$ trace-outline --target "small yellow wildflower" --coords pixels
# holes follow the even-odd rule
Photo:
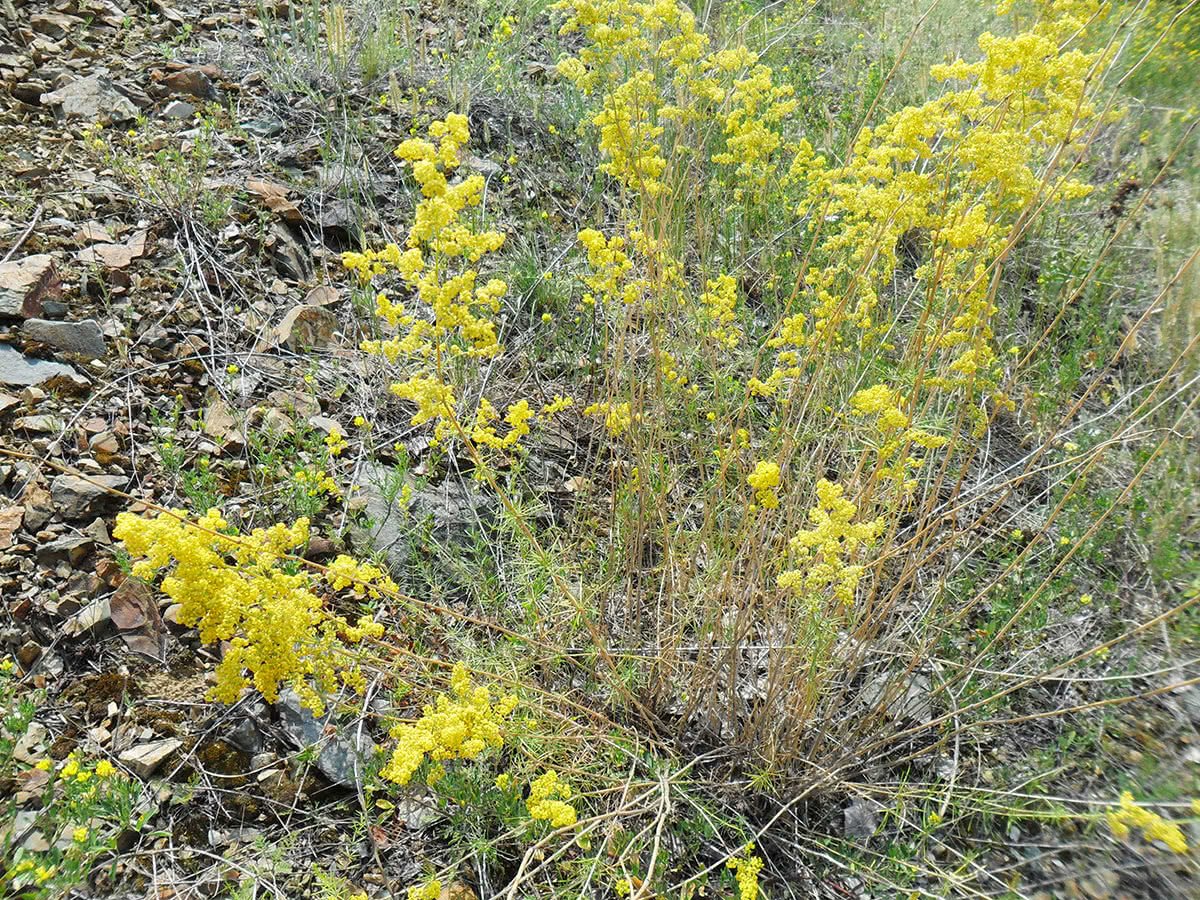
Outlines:
[[[737,883],[740,900],[756,900],[758,893],[758,878],[763,865],[762,859],[753,855],[754,843],[747,845],[743,852],[744,856],[730,858],[725,865],[733,871]]]
[[[766,509],[776,509],[779,505],[779,498],[775,490],[780,485],[780,468],[778,464],[772,461],[759,461],[756,465],[754,470],[746,479],[751,488],[755,488],[757,503]]]
[[[566,783],[559,780],[555,770],[549,770],[530,784],[530,794],[526,801],[526,805],[531,818],[538,820],[547,820],[553,828],[569,827],[577,822],[577,811],[568,802],[572,795],[571,789]]]
[[[409,888],[407,892],[407,900],[438,900],[441,895],[442,888],[440,880],[435,879],[423,885]]]

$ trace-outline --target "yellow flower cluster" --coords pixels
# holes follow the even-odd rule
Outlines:
[[[903,495],[910,495],[916,486],[916,480],[909,476],[923,465],[924,460],[909,453],[907,448],[915,446],[928,450],[939,449],[947,443],[946,438],[931,434],[923,429],[910,427],[911,419],[904,409],[908,402],[899,392],[882,383],[855,393],[850,400],[850,408],[857,414],[872,417],[883,439],[877,448],[877,473],[882,480],[893,482],[900,487]]]
[[[725,865],[733,871],[737,883],[740,900],[756,900],[759,890],[758,878],[764,863],[762,859],[753,855],[754,843],[747,845],[744,851],[744,856],[730,858]]]
[[[323,696],[343,684],[357,690],[362,688],[362,675],[346,644],[382,635],[383,626],[363,617],[354,626],[324,609],[314,576],[282,565],[284,554],[307,543],[310,528],[307,519],[300,519],[290,526],[279,524],[244,535],[235,534],[215,508],[192,524],[181,510],[148,518],[125,513],[118,515],[114,534],[136,559],[132,575],[152,582],[161,575],[160,590],[180,607],[179,622],[198,628],[203,643],[229,642],[209,697],[230,704],[250,684],[270,700],[276,700],[281,683],[290,686],[317,715],[324,710]],[[373,566],[357,569],[352,577],[344,561],[330,576],[328,584],[336,591],[350,584],[349,578],[363,576],[368,585],[355,585],[355,593],[396,589],[389,578]]]
[[[475,264],[504,245],[503,233],[476,229],[464,219],[464,212],[480,205],[485,180],[479,174],[453,181],[464,146],[470,138],[467,117],[454,113],[429,125],[428,138],[406,138],[394,154],[409,165],[421,192],[404,250],[392,243],[379,251],[343,254],[343,266],[356,272],[362,284],[394,270],[430,314],[414,313],[382,291],[376,297],[376,313],[397,333],[391,338],[363,342],[363,350],[380,355],[393,364],[402,358],[416,366],[406,379],[391,384],[392,394],[415,405],[411,425],[433,424],[435,443],[469,431],[473,441],[493,450],[514,450],[528,431],[533,414],[526,399],[510,405],[503,419],[510,428],[502,437],[493,429],[500,416],[485,398],[479,402],[471,429],[461,427],[455,387],[447,380],[447,362],[454,358],[491,358],[502,352],[494,319],[508,285],[496,277],[481,284]]]
[[[1117,838],[1124,839],[1128,837],[1132,828],[1141,829],[1143,837],[1147,842],[1161,841],[1173,852],[1180,854],[1187,853],[1188,844],[1185,836],[1179,826],[1140,806],[1134,799],[1130,792],[1123,792],[1118,806],[1106,813],[1106,818],[1113,833]]]
[[[613,403],[609,402],[599,402],[588,405],[583,411],[586,416],[603,416],[605,427],[611,436],[616,437],[621,435],[632,426],[634,419],[630,402]]]
[[[929,301],[933,314],[922,320],[928,344],[938,349],[935,374],[924,382],[932,389],[990,391],[999,379],[991,322],[997,310],[992,300],[995,272],[1024,213],[1039,204],[1065,201],[1087,194],[1087,186],[1055,173],[1049,166],[1062,165],[1100,113],[1089,95],[1089,77],[1105,51],[1087,52],[1078,48],[1086,26],[1101,12],[1100,0],[1037,0],[1037,17],[1029,28],[1011,37],[981,36],[979,61],[934,66],[933,78],[962,84],[922,105],[900,109],[876,127],[862,129],[844,165],[832,168],[803,140],[797,144],[787,180],[808,189],[797,208],[821,234],[805,283],[811,298],[809,317],[786,325],[772,345],[783,350],[879,340],[886,331],[877,314],[881,287],[891,282],[909,239],[928,245],[913,274],[930,282]],[[762,395],[774,393],[782,380],[796,375],[794,356],[781,355],[771,376],[751,389]]]
[[[628,189],[650,199],[665,193],[676,163],[687,149],[681,137],[682,128],[708,117],[716,123],[725,145],[710,157],[716,164],[733,167],[727,180],[738,185],[734,197],[741,198],[744,185],[761,192],[778,168],[777,156],[784,144],[781,124],[796,109],[792,86],[774,84],[772,70],[743,45],[709,53],[709,39],[698,29],[695,14],[678,0],[563,0],[553,7],[569,14],[559,33],[565,36],[581,31],[585,41],[577,56],[559,60],[558,73],[576,85],[585,96],[599,96],[599,108],[591,120],[599,132],[599,148],[607,160],[602,168]]]
[[[532,782],[526,804],[531,819],[548,821],[553,828],[569,827],[577,822],[577,812],[569,802],[572,796],[572,792],[568,784],[560,780],[555,770],[549,770]]]
[[[392,736],[398,740],[389,761],[380,774],[384,778],[402,785],[407,784],[420,767],[428,760],[439,763],[446,760],[473,759],[489,747],[498,748],[503,745],[502,723],[515,709],[518,700],[513,694],[494,699],[487,686],[473,686],[466,668],[459,663],[452,671],[449,694],[440,694],[433,704],[425,706],[417,722],[402,724],[392,730]],[[442,773],[436,768],[429,776],[435,780]]]
[[[831,589],[833,597],[843,606],[852,603],[855,591],[865,570],[862,565],[850,563],[859,548],[870,545],[883,529],[883,521],[877,518],[866,522],[853,522],[858,513],[856,504],[844,497],[844,487],[821,478],[816,485],[817,503],[808,513],[812,528],[799,530],[790,540],[789,546],[801,566],[782,572],[778,577],[778,586],[792,591],[798,596],[814,598],[827,589]]]
[[[706,282],[706,290],[700,296],[699,305],[707,327],[707,336],[726,348],[736,347],[742,338],[742,332],[736,323],[736,307],[737,287],[736,280],[731,276],[723,274]]]
[[[434,879],[425,884],[408,888],[407,893],[407,900],[440,900],[442,892],[442,885],[440,880]]]
[[[757,503],[765,509],[776,509],[779,505],[779,498],[775,490],[780,485],[780,468],[778,464],[772,461],[759,461],[756,465],[754,470],[746,479],[748,484],[755,489]]]

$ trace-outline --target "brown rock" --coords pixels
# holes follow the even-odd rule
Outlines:
[[[61,297],[62,287],[53,258],[47,254],[39,254],[0,264],[0,316],[22,319],[41,316],[43,302],[48,299],[57,299]]]
[[[133,234],[125,242],[118,244],[100,243],[76,252],[76,259],[86,264],[100,264],[110,269],[122,269],[128,267],[133,261],[145,254],[147,233],[144,229]]]
[[[246,190],[268,209],[280,216],[284,220],[293,224],[299,224],[304,220],[299,208],[286,197],[288,190],[286,186],[262,179],[246,179]]]
[[[329,344],[337,327],[337,317],[325,307],[301,305],[290,310],[274,331],[257,349],[261,351],[270,347],[281,345],[293,351],[297,351],[307,348],[320,348]]]
[[[10,506],[0,510],[0,550],[9,549],[13,544],[13,537],[20,529],[24,520],[25,510],[23,506]]]
[[[198,67],[190,67],[185,69],[167,74],[162,80],[162,84],[170,90],[177,93],[181,93],[200,98],[212,98],[216,96],[217,92],[209,76]]]

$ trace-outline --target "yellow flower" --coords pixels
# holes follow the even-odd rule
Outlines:
[[[83,843],[87,841],[89,833],[88,828],[81,826],[74,829],[73,834],[73,841],[77,843]]]
[[[435,879],[423,885],[415,887],[410,887],[407,892],[407,900],[439,900],[442,889],[441,882]]]
[[[779,498],[774,489],[780,485],[780,468],[778,464],[772,461],[759,461],[754,470],[746,479],[748,484],[755,489],[757,502],[765,509],[776,509],[779,504]]]
[[[758,878],[763,865],[762,859],[753,855],[754,846],[752,843],[747,845],[744,851],[744,856],[731,858],[727,861],[726,866],[733,871],[737,883],[740,900],[756,900],[758,893]]]
[[[511,694],[494,700],[488,687],[473,686],[465,667],[458,663],[452,671],[449,694],[440,694],[433,704],[424,707],[421,717],[413,724],[401,724],[391,731],[397,742],[389,761],[380,774],[383,778],[403,785],[407,783],[426,760],[441,761],[459,759],[473,759],[490,747],[497,748],[503,746],[502,721],[511,714],[517,703],[516,697]]]
[[[532,819],[548,821],[553,828],[569,827],[577,822],[577,811],[568,802],[572,795],[571,789],[566,783],[559,780],[557,773],[553,770],[549,770],[531,783],[529,796],[526,801],[527,809]]]

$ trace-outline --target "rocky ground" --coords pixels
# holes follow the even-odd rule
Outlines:
[[[259,67],[263,32],[254,12],[196,3],[18,2],[0,10],[0,132],[4,134],[0,210],[0,590],[3,601],[2,654],[16,656],[25,684],[46,694],[16,754],[18,761],[62,760],[72,751],[112,760],[145,785],[139,802],[150,815],[146,831],[124,838],[132,851],[93,888],[144,889],[154,896],[210,896],[232,890],[243,878],[281,896],[308,896],[312,874],[304,859],[360,869],[362,884],[412,878],[413,844],[398,837],[426,826],[430,814],[416,799],[377,834],[350,830],[360,798],[362,728],[331,734],[290,696],[220,709],[203,701],[213,658],[139,582],[126,581],[110,533],[113,514],[143,502],[189,505],[188,484],[222,493],[253,522],[263,483],[250,477],[246,435],[266,422],[283,435],[351,431],[355,397],[334,390],[364,381],[354,374],[356,335],[338,256],[374,203],[348,200],[343,180],[372,172],[371,162],[330,160],[313,94],[284,96],[269,87]],[[36,849],[47,840],[37,827],[38,784],[9,784],[21,808],[12,826],[14,843]],[[372,145],[383,160],[398,138],[386,113]],[[287,832],[296,852],[264,859],[262,848]],[[380,195],[392,188],[385,173],[368,185]],[[433,511],[452,519],[456,508],[444,502]],[[333,549],[327,540],[314,543],[314,555]]]

